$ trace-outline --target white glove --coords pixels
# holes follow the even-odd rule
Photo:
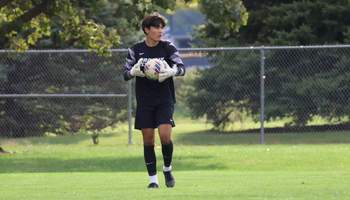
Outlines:
[[[145,74],[142,72],[140,66],[141,68],[141,65],[143,58],[140,58],[136,64],[134,65],[130,71],[130,74],[132,77],[137,76],[141,77],[145,77]]]
[[[162,61],[164,65],[164,68],[161,69],[159,75],[158,81],[161,82],[162,82],[166,79],[175,75],[177,71],[177,68],[175,64],[172,69],[171,67],[170,67],[166,61]]]

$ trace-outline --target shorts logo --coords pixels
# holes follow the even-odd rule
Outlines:
[[[173,120],[174,119],[170,119],[170,123],[174,128],[175,124]]]

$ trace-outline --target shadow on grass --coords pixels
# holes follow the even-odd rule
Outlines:
[[[74,159],[65,160],[56,158],[22,158],[18,157],[4,160],[0,163],[0,173],[46,173],[55,172],[53,173],[62,172],[143,172],[147,173],[146,167],[143,156],[138,157],[118,158],[96,158]],[[174,164],[173,168],[177,171],[204,170],[224,170],[228,168],[219,163],[207,162],[201,162],[201,161],[210,159],[210,156],[189,156],[187,157],[181,157],[181,159],[174,158]],[[161,173],[163,162],[162,157],[157,157],[157,165],[158,173]]]
[[[87,134],[85,135],[66,135],[62,136],[58,135],[58,136],[37,137],[19,138],[15,139],[9,138],[7,139],[3,138],[1,139],[3,144],[6,145],[9,143],[9,145],[17,145],[15,144],[22,145],[39,145],[48,144],[53,145],[64,144],[62,145],[76,144],[85,141],[91,141],[91,144],[93,144],[92,136],[91,134]],[[99,139],[102,140],[105,138],[117,137],[123,133],[112,133],[114,134],[107,133],[103,133],[99,135]]]
[[[206,145],[204,146],[213,145],[222,145],[243,144],[259,144],[260,142],[260,134],[234,134],[226,132],[214,131],[210,130],[212,131],[190,132],[192,133],[180,134],[178,135],[174,134],[174,139],[175,143],[179,144],[188,145]]]
[[[261,133],[234,133],[230,132],[210,131],[203,131],[201,132],[195,132],[183,134],[174,135],[174,140],[176,144],[191,145],[200,145],[204,146],[217,145],[225,145],[248,144],[261,144]],[[346,131],[338,131],[334,132],[314,132],[282,133],[264,133],[264,144],[329,144],[350,143],[350,132]]]

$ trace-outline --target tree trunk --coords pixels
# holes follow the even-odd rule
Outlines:
[[[0,153],[5,154],[11,153],[4,150],[4,149],[0,147]]]

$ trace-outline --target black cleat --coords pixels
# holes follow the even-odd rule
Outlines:
[[[146,187],[149,188],[159,188],[159,185],[155,183],[151,183]]]
[[[174,187],[175,183],[175,180],[171,170],[167,172],[165,172],[163,171],[165,179],[166,186],[169,187]]]

